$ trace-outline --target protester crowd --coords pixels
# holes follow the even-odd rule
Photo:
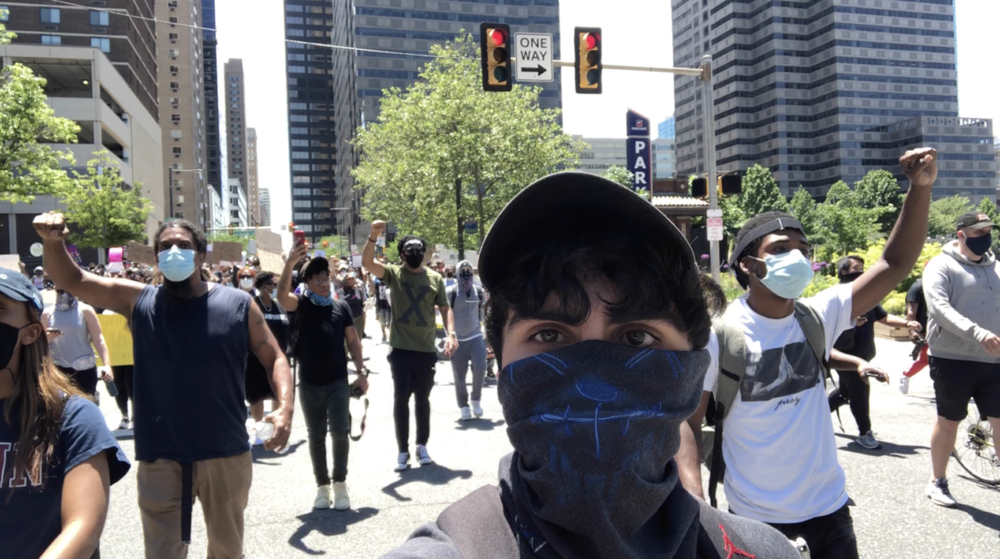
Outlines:
[[[251,445],[281,452],[288,443],[293,413],[303,413],[316,486],[315,509],[350,509],[347,483],[353,432],[350,404],[369,390],[362,340],[377,327],[365,321],[371,310],[390,355],[396,449],[395,471],[431,464],[430,397],[440,356],[452,362],[458,420],[482,417],[482,389],[491,357],[499,363],[498,392],[513,453],[501,459],[498,486],[482,488],[448,508],[387,556],[393,558],[527,557],[801,557],[847,559],[859,556],[844,472],[838,461],[831,414],[847,404],[859,427],[857,445],[877,449],[869,409],[870,379],[888,383],[891,374],[875,366],[874,322],[907,329],[915,345],[913,366],[901,375],[900,390],[928,363],[937,399],[927,496],[935,505],[956,506],[946,478],[947,460],[971,401],[1000,433],[1000,269],[990,248],[993,222],[975,211],[958,219],[955,240],[930,262],[908,295],[906,317],[891,316],[878,304],[912,271],[924,242],[937,152],[927,148],[908,152],[899,160],[910,186],[902,212],[877,263],[849,255],[836,264],[841,284],[808,298],[799,298],[813,277],[809,240],[796,218],[776,211],[754,216],[738,231],[729,264],[746,295],[728,303],[720,287],[699,272],[688,241],[662,213],[621,186],[591,175],[559,172],[528,186],[510,202],[490,229],[476,266],[464,259],[450,268],[416,235],[399,238],[393,259],[376,255],[387,223],[374,220],[357,269],[347,259],[317,255],[298,239],[279,270],[263,270],[253,255],[239,263],[209,263],[205,234],[184,220],[165,222],[152,240],[158,265],[78,266],[64,248],[69,231],[60,213],[45,213],[34,220],[44,247],[44,268],[0,271],[0,358],[6,365],[0,376],[0,526],[4,557],[96,557],[113,484],[132,467],[94,404],[100,379],[108,383],[122,416],[119,428],[134,430],[138,494],[146,558],[186,557],[195,497],[204,511],[209,558],[242,558],[245,509],[252,480]],[[114,363],[101,330],[100,314],[124,315],[133,339],[133,363]],[[723,484],[729,511],[715,509],[717,484]],[[55,290],[54,305],[43,304],[43,290]],[[415,436],[411,438],[410,400],[414,403]],[[706,499],[702,467],[710,473]]]

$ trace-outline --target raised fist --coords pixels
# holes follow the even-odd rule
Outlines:
[[[937,177],[937,151],[933,148],[925,147],[907,151],[899,160],[901,167],[910,181],[911,186],[930,188],[933,184]]]
[[[56,212],[47,212],[37,216],[33,221],[34,228],[43,241],[63,241],[68,238],[70,232],[66,224],[63,214]]]
[[[386,222],[382,220],[377,220],[372,222],[371,227],[371,231],[370,238],[379,236],[385,232],[386,228]]]

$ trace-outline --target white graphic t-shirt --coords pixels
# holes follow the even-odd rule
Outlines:
[[[766,318],[751,310],[744,296],[732,303],[725,312],[724,321],[741,324],[746,340],[746,371],[739,393],[725,422],[722,450],[726,466],[724,486],[729,506],[737,515],[768,523],[795,523],[834,513],[847,502],[845,475],[837,460],[835,439],[822,369],[793,314],[781,319]],[[802,301],[817,311],[824,322],[827,359],[837,337],[853,325],[851,288],[850,284],[833,287]],[[704,391],[714,391],[719,374],[719,341],[713,333],[708,346],[712,359],[705,380]]]

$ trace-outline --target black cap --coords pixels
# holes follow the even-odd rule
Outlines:
[[[527,245],[542,242],[557,229],[563,232],[568,228],[591,230],[596,226],[621,228],[637,239],[652,240],[661,247],[683,251],[692,269],[696,266],[692,249],[686,238],[669,219],[649,202],[629,189],[602,177],[581,172],[563,172],[546,176],[523,189],[503,209],[490,229],[480,252],[478,266],[483,285],[488,289],[507,272],[507,268]]]
[[[957,223],[957,230],[968,228],[976,230],[995,225],[988,216],[984,212],[972,211],[964,214],[959,217]]]
[[[29,279],[24,276],[21,272],[8,269],[0,268],[0,293],[15,301],[30,303],[38,312],[43,312],[44,306],[40,294]]]

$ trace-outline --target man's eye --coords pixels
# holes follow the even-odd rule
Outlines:
[[[540,331],[532,336],[530,340],[544,344],[552,344],[561,343],[565,340],[565,336],[557,330],[548,329]]]
[[[643,330],[630,330],[623,335],[622,342],[627,345],[635,347],[647,347],[655,344],[658,340],[656,337]]]

